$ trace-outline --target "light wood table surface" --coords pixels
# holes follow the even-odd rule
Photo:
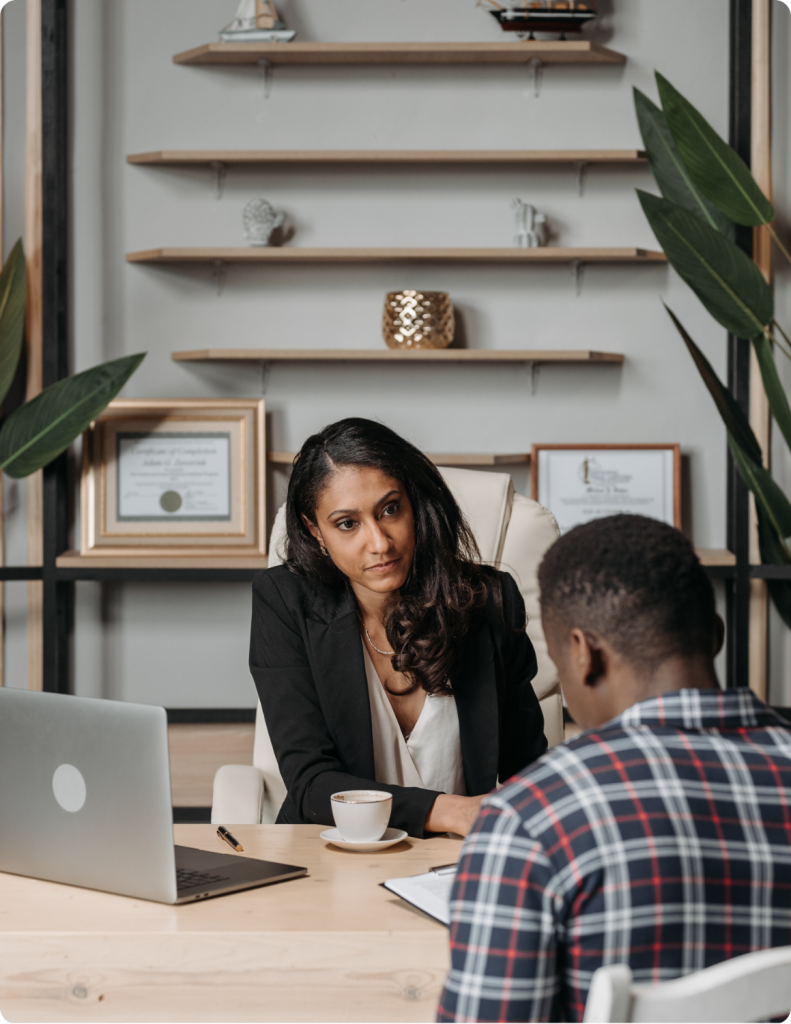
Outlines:
[[[449,960],[447,929],[378,885],[384,879],[420,873],[458,859],[462,841],[442,836],[423,841],[410,839],[377,854],[356,854],[325,845],[319,836],[324,826],[234,826],[246,856],[307,866],[309,877],[178,907],[170,906],[0,873],[0,1009],[8,1021],[196,1021],[432,1021]],[[174,828],[176,843],[227,853],[211,825],[181,825]]]

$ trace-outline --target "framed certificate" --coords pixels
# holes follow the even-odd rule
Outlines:
[[[620,513],[635,513],[655,518],[677,528],[681,527],[680,479],[682,475],[679,444],[565,445],[533,445],[531,466],[532,496],[554,514],[563,534],[575,526],[595,519]]]
[[[115,400],[84,434],[81,488],[81,554],[85,556],[140,555],[218,555],[257,556],[265,554],[264,402],[260,400],[122,400]]]

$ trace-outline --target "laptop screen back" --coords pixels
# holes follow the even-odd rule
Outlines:
[[[176,886],[166,713],[163,708],[110,701],[0,688],[0,871],[29,876],[168,903],[176,901]]]

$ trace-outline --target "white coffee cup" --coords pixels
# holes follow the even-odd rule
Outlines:
[[[335,793],[331,797],[331,803],[334,820],[343,839],[349,842],[374,842],[380,840],[386,831],[390,818],[392,807],[392,795],[386,792],[371,790],[352,790]]]

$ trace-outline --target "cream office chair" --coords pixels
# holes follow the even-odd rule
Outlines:
[[[542,555],[560,534],[553,515],[536,502],[514,492],[510,475],[443,467],[441,472],[466,516],[484,559],[511,573],[517,582],[525,602],[528,618],[527,631],[537,654],[538,672],[533,684],[545,719],[545,733],[551,746],[563,741],[563,712],[556,671],[548,655],[540,619],[537,572]],[[214,782],[212,822],[228,824],[273,823],[286,795],[285,789],[259,703],[256,718],[253,766],[225,765],[218,770]],[[285,510],[281,507],[275,520],[269,546],[269,567],[282,563],[285,534]]]
[[[741,1022],[770,1020],[788,1012],[791,1007],[791,947],[778,947],[742,955],[674,980],[652,985],[633,985],[631,969],[622,963],[603,967],[594,972],[583,1019],[588,1024],[608,1024],[612,1022]]]

